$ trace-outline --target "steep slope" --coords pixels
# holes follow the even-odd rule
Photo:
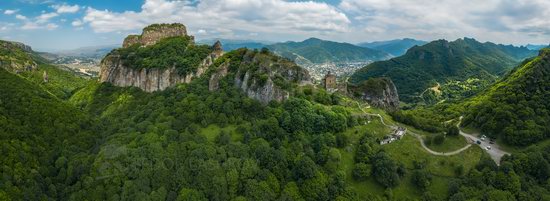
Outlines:
[[[100,78],[101,82],[109,82],[117,86],[125,87],[130,86],[138,87],[148,92],[152,92],[162,90],[180,83],[189,83],[194,78],[201,76],[214,61],[223,54],[221,44],[217,43],[212,47],[205,45],[196,45],[193,36],[187,35],[186,28],[183,24],[154,24],[144,28],[142,35],[130,35],[124,41],[123,48],[115,49],[104,58],[101,63]]]
[[[25,71],[30,71],[36,68],[38,64],[34,61],[33,56],[34,58],[33,52],[31,47],[21,43],[8,41],[4,41],[0,40],[0,68],[3,68],[13,72],[17,71],[18,72]]]
[[[506,142],[517,145],[527,145],[541,140],[550,137],[550,100],[550,67],[550,49],[542,49],[538,57],[524,62],[505,77],[478,97],[467,103],[468,112],[464,119],[464,125],[480,128],[483,132],[495,137],[503,137]]]
[[[76,110],[73,106],[63,102],[39,86],[18,75],[8,72],[0,67],[0,145],[3,149],[0,149],[0,170],[3,174],[0,178],[0,195],[3,191],[15,200],[23,199],[28,200],[57,200],[68,199],[63,196],[65,192],[75,181],[79,174],[86,172],[89,165],[86,160],[76,156],[88,153],[94,144],[96,137],[100,137],[99,133],[91,133],[94,124],[87,115]]]
[[[312,63],[322,63],[331,62],[335,63],[342,62],[355,62],[376,61],[389,58],[390,55],[384,52],[367,48],[357,46],[347,43],[341,43],[322,40],[315,38],[311,38],[301,42],[293,42],[277,43],[266,47],[278,54],[293,60],[302,58]]]
[[[400,96],[405,102],[423,102],[432,103],[440,100],[453,99],[469,96],[491,84],[498,76],[503,74],[526,57],[536,54],[531,50],[509,46],[498,45],[491,43],[481,43],[473,39],[465,38],[450,42],[443,40],[434,41],[423,46],[417,46],[409,49],[405,55],[385,61],[376,62],[365,67],[355,73],[349,80],[353,83],[359,83],[373,77],[390,77],[396,85]]]
[[[411,48],[411,47],[424,45],[428,43],[429,42],[424,41],[407,38],[403,38],[405,39],[400,39],[385,41],[378,41],[374,42],[362,43],[358,44],[358,46],[365,47],[369,48],[386,52],[392,55],[393,56],[400,56],[406,53],[407,50]]]
[[[10,72],[15,73],[40,86],[47,91],[62,99],[68,99],[74,91],[86,85],[87,80],[83,78],[74,76],[74,72],[67,69],[65,71],[58,66],[51,65],[46,59],[42,57],[42,53],[34,52],[31,47],[21,43],[8,41],[0,41],[0,67]]]
[[[100,82],[107,82],[119,87],[137,87],[147,92],[161,91],[182,83],[190,83],[195,79],[200,79],[206,74],[218,70],[217,75],[211,77],[210,90],[218,89],[219,82],[228,72],[234,75],[234,85],[244,91],[248,96],[266,104],[273,100],[278,101],[288,99],[290,86],[294,84],[299,84],[310,81],[309,73],[289,60],[273,54],[266,49],[261,51],[244,48],[230,52],[228,56],[222,57],[224,54],[222,44],[218,40],[212,47],[204,45],[195,45],[193,36],[186,35],[186,27],[181,24],[155,24],[144,28],[143,34],[138,36],[132,35],[127,37],[122,48],[114,50],[102,61],[100,77]]]
[[[230,74],[229,79],[233,81],[235,86],[241,89],[250,97],[258,100],[263,103],[268,103],[273,100],[280,101],[288,99],[290,95],[290,90],[298,85],[306,84],[310,83],[310,77],[308,71],[300,67],[293,62],[278,56],[268,51],[264,50],[260,52],[243,48],[228,53],[219,59],[216,63],[210,70],[216,72],[210,76],[209,90],[217,90],[219,84],[219,80]]]

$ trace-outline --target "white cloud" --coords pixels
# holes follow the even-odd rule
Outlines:
[[[309,33],[334,32],[339,33],[348,31],[350,21],[347,16],[336,8],[328,4],[310,1],[304,2],[290,2],[282,0],[203,0],[192,4],[188,1],[150,0],[146,0],[142,6],[140,12],[129,11],[123,12],[114,12],[107,10],[97,10],[93,8],[88,8],[83,21],[89,23],[95,32],[109,32],[138,30],[151,23],[172,22],[179,22],[196,29],[203,27],[207,29],[218,29],[227,34],[231,34],[235,31],[281,33],[289,34],[298,33]]]
[[[18,12],[18,10],[8,10],[10,9],[4,11],[5,16],[6,15],[10,15],[14,14]]]
[[[362,30],[366,33],[378,34],[378,37],[398,36],[405,37],[423,37],[432,39],[443,38],[451,39],[468,36],[495,41],[508,42],[522,40],[528,40],[529,34],[536,34],[539,40],[547,39],[550,35],[550,12],[550,1],[546,0],[473,0],[467,1],[445,0],[342,0],[338,7],[349,16],[358,30]]]
[[[64,4],[62,5],[55,5],[51,7],[57,10],[55,11],[58,13],[75,13],[79,11],[80,10],[80,6],[76,5],[68,5]]]
[[[80,20],[75,20],[71,23],[72,25],[73,26],[78,27],[83,25],[83,22]]]
[[[33,22],[31,21],[26,21],[20,28],[20,29],[25,30],[38,30],[40,29],[53,30],[57,29],[59,27],[57,24],[53,23],[48,23],[46,24]]]
[[[53,23],[49,23],[44,27],[48,30],[53,30],[59,27],[58,26],[58,25]]]
[[[27,20],[27,17],[19,14],[18,13],[15,17],[17,18],[15,19],[23,20]]]
[[[44,13],[37,17],[36,20],[37,23],[46,23],[51,19],[55,17],[59,16],[59,14],[52,12],[50,13]]]

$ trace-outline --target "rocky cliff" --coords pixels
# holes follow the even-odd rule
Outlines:
[[[209,90],[214,91],[220,89],[222,80],[227,80],[223,86],[234,86],[239,88],[251,98],[256,99],[265,104],[271,101],[282,101],[288,98],[293,85],[299,85],[305,83],[310,83],[311,79],[308,72],[294,63],[265,50],[261,51],[244,49],[235,50],[225,55],[222,49],[222,45],[219,41],[210,47],[195,44],[193,38],[188,36],[184,26],[177,24],[164,24],[160,25],[152,25],[144,29],[142,35],[131,35],[126,38],[122,48],[114,50],[105,57],[101,63],[100,82],[109,82],[116,86],[127,87],[131,86],[138,87],[147,92],[152,92],[162,90],[180,83],[189,83],[195,78],[205,75],[209,75]],[[223,79],[229,76],[229,79]]]
[[[248,97],[258,100],[266,105],[271,101],[282,101],[288,99],[290,95],[290,89],[292,85],[298,85],[312,83],[308,71],[298,66],[292,62],[268,52],[258,52],[245,49],[240,49],[222,58],[227,62],[222,63],[210,77],[209,90],[218,90],[220,80],[226,76],[231,75],[232,77],[231,81],[234,86],[239,88],[246,93]]]
[[[126,48],[136,44],[143,46],[148,46],[153,45],[165,38],[183,36],[188,36],[186,28],[183,24],[176,23],[172,24],[155,24],[145,27],[141,35],[130,35],[126,37],[123,43],[123,47]]]
[[[399,109],[399,96],[396,87],[390,78],[372,78],[362,83],[358,86],[353,88],[356,93],[360,95],[361,99],[366,100],[371,105],[375,107],[382,108],[389,111],[394,111]]]
[[[203,59],[194,70],[183,74],[176,66],[162,66],[155,68],[138,68],[126,64],[127,62],[121,57],[123,51],[114,51],[107,55],[101,62],[100,77],[100,82],[108,82],[116,86],[125,87],[131,86],[140,88],[147,92],[152,92],[162,90],[180,83],[189,83],[194,78],[201,76],[213,62],[223,54],[221,43],[217,42],[214,46],[210,48],[213,51]],[[141,48],[153,45],[164,39],[172,37],[187,37],[186,33],[185,26],[176,24],[164,24],[160,25],[152,25],[144,29],[143,34],[139,36],[133,35],[126,37],[122,50],[136,44],[141,44]],[[192,38],[189,46],[194,45]]]
[[[31,47],[19,42],[5,41],[0,40],[0,67],[14,72],[26,71],[30,71],[35,69],[39,66],[34,60],[32,56],[34,53]]]

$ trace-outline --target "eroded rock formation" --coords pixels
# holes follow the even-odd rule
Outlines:
[[[372,78],[367,80],[353,90],[355,90],[360,94],[362,99],[367,101],[371,105],[375,107],[382,108],[389,111],[394,111],[399,109],[399,96],[396,87],[390,78]]]
[[[147,92],[152,92],[162,90],[180,83],[189,83],[194,78],[201,76],[214,61],[223,55],[221,43],[217,42],[212,48],[213,52],[207,56],[193,73],[189,73],[181,75],[175,67],[153,68],[143,68],[137,69],[130,66],[124,66],[123,62],[119,55],[115,53],[108,54],[101,63],[100,76],[100,82],[108,82],[116,86],[125,87],[131,86],[140,88]],[[163,24],[159,25],[152,25],[145,28],[141,36],[131,35],[126,38],[122,47],[128,47],[138,43],[144,46],[152,45],[165,38],[181,36],[187,36],[185,26],[180,24]]]

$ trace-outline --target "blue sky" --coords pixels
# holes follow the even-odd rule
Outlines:
[[[445,39],[452,40],[463,37],[472,37],[482,41],[489,41],[506,44],[550,44],[550,1],[546,0],[360,0],[293,1],[285,0],[95,0],[1,0],[0,5],[0,39],[19,41],[31,45],[35,49],[48,51],[100,45],[119,44],[126,35],[140,32],[141,28],[151,23],[172,22],[179,22],[188,26],[188,31],[198,39],[218,38],[275,41],[301,40],[312,37],[353,43],[409,37],[425,40]]]

